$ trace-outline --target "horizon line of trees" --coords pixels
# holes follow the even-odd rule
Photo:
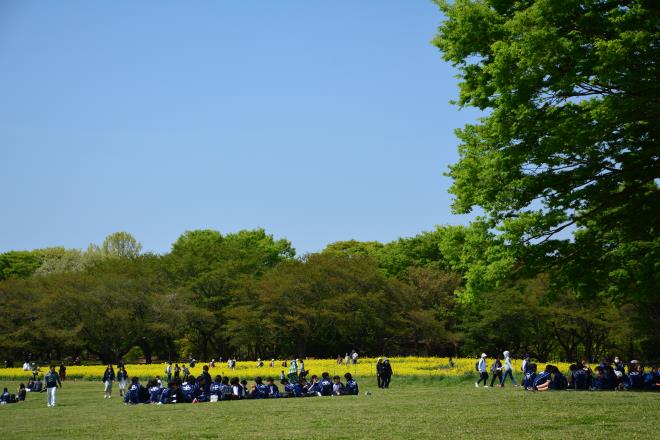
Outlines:
[[[29,355],[43,360],[83,356],[111,363],[138,349],[146,360],[176,360],[192,354],[203,359],[236,356],[243,358],[333,357],[355,349],[366,355],[415,355],[472,356],[481,352],[500,353],[506,349],[520,356],[528,353],[537,358],[573,361],[583,357],[594,359],[610,354],[647,359],[658,358],[654,309],[634,303],[618,303],[608,297],[580,298],[574,292],[553,290],[548,274],[512,278],[475,296],[465,295],[466,267],[463,255],[469,227],[450,226],[388,243],[349,241],[333,242],[322,251],[297,258],[289,240],[274,238],[261,229],[225,234],[212,230],[187,231],[179,237],[167,254],[142,253],[140,243],[127,232],[110,234],[101,246],[91,245],[86,251],[58,248],[0,253],[0,357],[18,361]]]

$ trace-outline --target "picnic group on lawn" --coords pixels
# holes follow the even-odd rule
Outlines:
[[[655,365],[645,371],[644,366],[636,360],[631,360],[626,367],[619,357],[615,357],[613,361],[609,358],[605,358],[593,371],[590,367],[586,359],[570,365],[568,374],[564,375],[556,366],[549,364],[540,372],[537,364],[531,361],[529,355],[525,355],[521,368],[523,376],[522,386],[529,391],[566,390],[591,390],[595,391],[618,390],[639,390],[660,391],[660,373]],[[488,388],[489,370],[492,375],[489,387],[492,387],[497,379],[497,387],[504,387],[507,377],[511,379],[514,386],[518,386],[513,373],[513,368],[509,351],[504,351],[502,355],[496,358],[488,369],[487,354],[483,352],[474,367],[480,375],[474,385],[478,388],[483,381],[484,387]]]

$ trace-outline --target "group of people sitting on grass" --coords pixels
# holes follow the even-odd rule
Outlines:
[[[19,386],[16,394],[9,393],[7,386],[3,390],[2,394],[0,394],[0,404],[7,404],[20,402],[25,400],[27,392],[25,385],[22,382]]]
[[[636,360],[632,360],[626,367],[619,357],[615,357],[613,362],[607,358],[592,371],[586,360],[570,365],[568,374],[564,375],[556,366],[549,364],[542,370],[526,356],[522,364],[522,371],[524,375],[522,385],[526,390],[535,391],[558,390],[592,390],[596,391],[613,390],[637,390],[660,391],[660,373],[655,365],[645,371],[644,366]],[[510,376],[514,386],[518,386],[512,372],[512,366],[509,351],[504,351],[504,365],[499,356],[493,363],[490,370],[493,375],[490,387],[498,377],[498,387],[504,386],[506,377]],[[486,355],[485,352],[475,366],[480,375],[479,380],[474,384],[478,387],[482,379],[486,388],[488,379]]]
[[[191,375],[183,378],[175,378],[164,387],[157,378],[149,380],[146,386],[142,385],[137,377],[133,377],[124,398],[125,404],[138,404],[143,403],[162,404],[212,402],[247,399],[288,398],[304,397],[358,395],[359,391],[358,385],[349,372],[344,375],[345,382],[338,376],[330,377],[329,373],[324,372],[320,378],[313,374],[308,382],[305,378],[280,378],[281,389],[275,383],[275,378],[269,377],[264,381],[261,377],[256,377],[252,386],[244,379],[217,376],[212,380],[208,372],[208,366],[205,366],[202,374],[197,378]]]

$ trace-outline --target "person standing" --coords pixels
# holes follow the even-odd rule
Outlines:
[[[128,374],[124,366],[121,366],[118,371],[116,377],[118,384],[120,395],[120,397],[124,397],[127,391]]]
[[[389,386],[391,379],[393,373],[391,365],[388,359],[386,357],[383,361],[382,374],[382,388],[389,388]]]
[[[500,385],[503,387],[507,377],[510,377],[514,385],[514,386],[518,386],[515,378],[513,375],[513,368],[511,360],[509,351],[504,351],[503,354],[504,355],[503,374]]]
[[[487,381],[488,377],[487,368],[487,364],[486,359],[487,355],[483,352],[477,364],[477,370],[480,376],[477,382],[475,382],[475,387],[479,387],[480,382],[483,381],[484,383],[484,387],[488,387]]]
[[[50,370],[45,376],[44,380],[46,385],[47,391],[47,407],[54,407],[56,403],[56,391],[58,386],[61,387],[62,385],[60,378],[58,374],[55,370],[55,366],[51,364]]]
[[[104,398],[111,398],[112,388],[113,383],[115,379],[115,375],[114,370],[111,364],[109,364],[106,369],[102,378],[102,382],[104,383]]]
[[[497,356],[491,367],[491,372],[492,376],[490,384],[492,388],[497,378],[497,386],[501,388],[502,376],[502,370],[503,368],[500,356]]]
[[[66,379],[66,366],[62,363],[59,368],[59,374],[61,381],[65,381]]]
[[[382,381],[383,365],[383,361],[382,357],[377,358],[376,369],[377,382],[378,388],[382,388]]]
[[[165,367],[165,371],[167,378],[167,382],[170,383],[172,379],[172,366],[171,362],[167,362],[166,369]]]

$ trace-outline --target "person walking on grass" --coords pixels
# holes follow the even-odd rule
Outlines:
[[[54,407],[56,403],[56,392],[57,388],[62,386],[60,378],[58,374],[55,370],[55,366],[51,364],[50,370],[45,376],[44,380],[46,385],[47,391],[47,407]]]
[[[503,374],[500,385],[503,387],[507,377],[510,377],[512,381],[514,386],[518,386],[515,378],[513,375],[513,368],[511,360],[509,351],[504,351],[503,354],[504,355]]]
[[[497,386],[501,388],[502,374],[502,368],[503,368],[500,355],[495,358],[490,370],[492,375],[490,386],[492,388],[494,384],[497,379]]]
[[[487,381],[488,377],[486,357],[488,356],[484,353],[482,353],[480,358],[477,364],[476,368],[479,373],[479,378],[477,382],[475,382],[475,387],[479,387],[480,382],[483,381],[484,387],[488,387]]]
[[[117,375],[116,377],[119,389],[120,397],[124,397],[127,391],[128,381],[129,377],[127,372],[124,366],[121,366],[118,370]]]
[[[383,361],[382,357],[377,358],[376,369],[377,384],[378,388],[383,388],[382,383]]]
[[[110,399],[111,397],[113,383],[115,379],[115,375],[114,370],[111,364],[109,364],[106,369],[102,378],[102,382],[104,383],[104,398]]]

